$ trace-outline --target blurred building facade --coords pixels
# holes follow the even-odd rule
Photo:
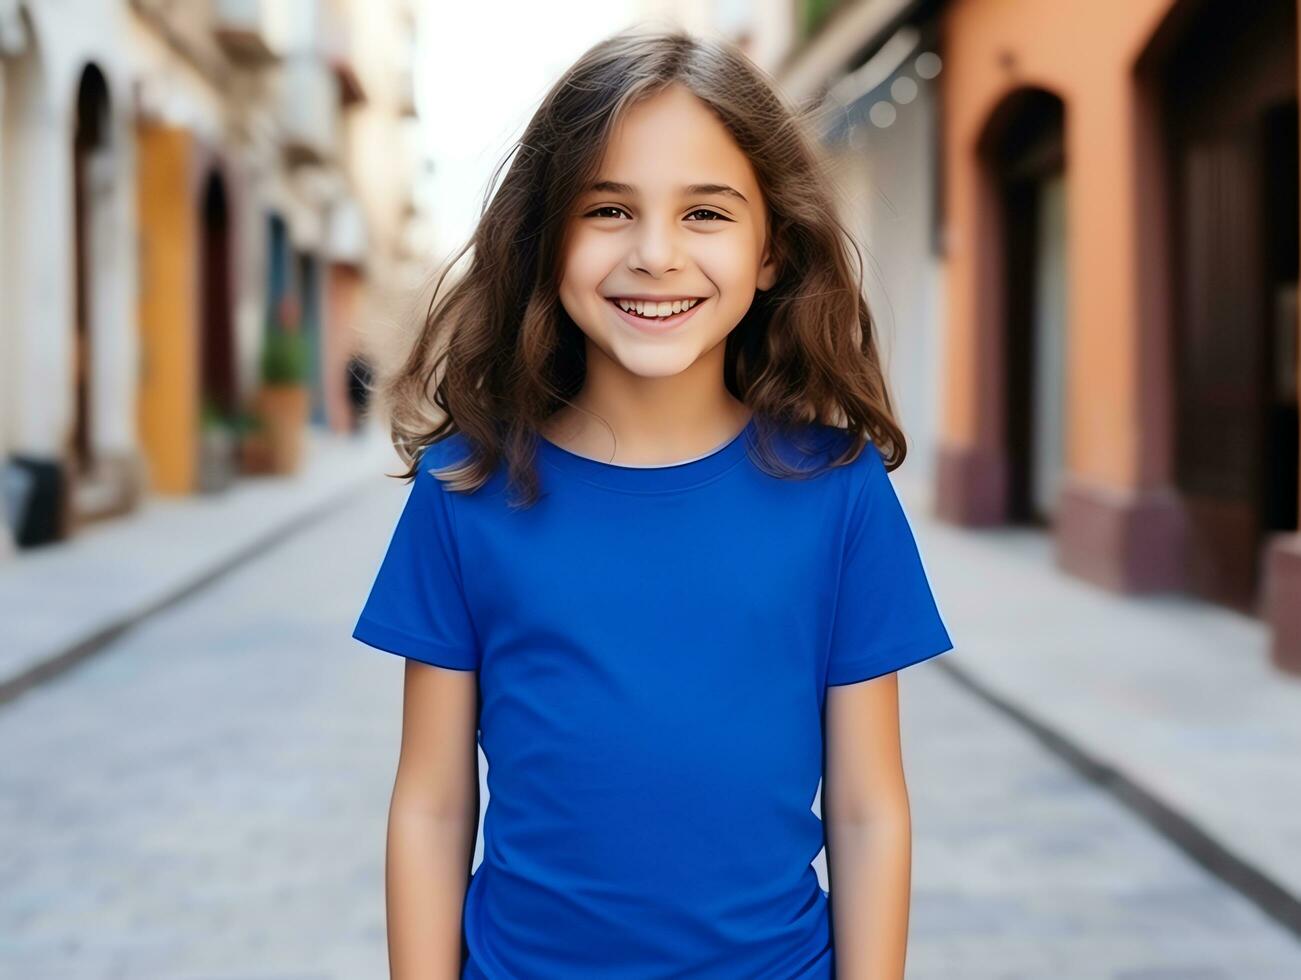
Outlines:
[[[205,420],[245,412],[262,381],[263,349],[270,333],[290,326],[306,338],[311,423],[343,432],[352,426],[345,368],[362,343],[359,322],[390,305],[412,282],[417,166],[412,65],[418,20],[411,0],[0,0],[0,227],[0,458],[21,462],[38,483],[25,491],[38,505],[28,544],[66,537],[88,521],[131,511],[146,493],[187,494],[203,489]],[[14,551],[15,520],[0,521],[0,554]]]
[[[1066,571],[1119,593],[1180,593],[1260,618],[1270,631],[1276,665],[1301,673],[1301,539],[1298,535],[1298,227],[1297,1],[1267,0],[1246,7],[1207,0],[1141,0],[1117,5],[1071,0],[802,0],[741,11],[721,0],[687,16],[668,0],[653,5],[692,27],[704,25],[741,43],[810,116],[835,167],[849,221],[867,250],[865,283],[909,445],[909,475],[929,481],[939,517],[960,526],[1038,526],[1052,536],[1056,563]]]
[[[941,515],[969,525],[1039,520],[1051,525],[1060,566],[1106,587],[1128,592],[1182,591],[1265,619],[1273,631],[1275,661],[1301,673],[1301,543],[1298,538],[1297,297],[1299,223],[1297,9],[1296,0],[1265,0],[1248,8],[1202,0],[1149,0],[1118,6],[1077,3],[1001,5],[969,0],[945,6],[946,149],[948,331],[954,355],[946,367],[944,434],[938,489]]]

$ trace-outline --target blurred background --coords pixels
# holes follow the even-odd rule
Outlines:
[[[625,25],[678,26],[738,43],[809,116],[834,170],[845,220],[864,248],[865,280],[909,454],[892,479],[906,505],[956,651],[903,673],[900,686],[914,831],[909,977],[1297,978],[1301,972],[1301,540],[1298,536],[1298,32],[1296,0],[577,0],[562,5],[421,0],[0,0],[0,977],[385,977],[382,849],[401,718],[401,662],[349,638],[407,490],[366,382],[393,368],[415,335],[437,273],[472,230],[495,166],[557,75],[591,44]]]

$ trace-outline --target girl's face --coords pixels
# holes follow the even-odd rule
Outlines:
[[[710,109],[684,87],[676,84],[628,111],[613,133],[594,184],[582,192],[567,223],[559,297],[564,309],[589,339],[589,371],[592,345],[623,369],[643,378],[678,375],[715,348],[721,370],[721,344],[745,314],[759,289],[771,288],[777,272],[765,248],[767,213],[751,163]],[[619,299],[654,301],[697,300],[694,308],[666,317],[650,318],[665,306],[623,311]]]

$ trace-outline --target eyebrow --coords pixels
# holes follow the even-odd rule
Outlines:
[[[682,188],[682,194],[687,195],[718,195],[735,197],[748,205],[748,201],[742,193],[729,185],[718,183],[697,183],[688,185]],[[605,180],[592,183],[588,188],[588,192],[598,192],[633,195],[637,193],[636,188],[632,185],[625,183]]]

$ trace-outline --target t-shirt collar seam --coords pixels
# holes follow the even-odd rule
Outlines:
[[[744,460],[748,458],[748,452],[744,452],[722,469],[694,483],[653,488],[645,488],[623,487],[595,480],[578,474],[569,468],[545,457],[541,457],[541,462],[554,471],[595,488],[612,492],[639,496],[644,495],[658,495],[669,494],[692,490],[711,484],[731,472]],[[655,466],[647,469],[657,469]]]

